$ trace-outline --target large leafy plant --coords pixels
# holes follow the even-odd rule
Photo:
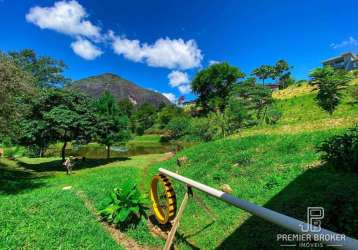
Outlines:
[[[109,198],[104,202],[104,209],[100,210],[99,213],[102,217],[104,219],[110,223],[114,224],[118,224],[122,226],[127,226],[131,224],[137,224],[142,217],[146,217],[146,213],[148,202],[148,200],[146,196],[140,193],[135,184],[128,182],[119,188],[115,188],[111,193]]]

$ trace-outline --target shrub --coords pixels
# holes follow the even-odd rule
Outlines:
[[[325,141],[318,147],[318,151],[323,153],[321,159],[327,163],[327,164],[339,169],[350,171],[358,173],[358,126],[355,127],[348,130],[343,134],[334,136],[330,138]]]
[[[194,118],[190,120],[190,122],[187,131],[190,136],[192,140],[205,141],[209,141],[213,139],[213,135],[210,130],[210,126],[209,121],[207,118]]]
[[[282,116],[282,112],[279,110],[275,108],[270,108],[266,113],[265,120],[267,124],[276,124],[278,121]]]
[[[146,129],[142,126],[138,126],[135,131],[137,135],[141,136],[142,135],[144,134],[145,130]]]
[[[140,193],[135,184],[128,182],[120,188],[115,188],[108,199],[104,201],[104,209],[100,210],[99,213],[102,217],[104,219],[110,223],[119,225],[125,227],[131,224],[138,224],[138,223],[142,217],[146,217],[146,211],[148,202],[146,197]]]
[[[352,75],[354,78],[358,78],[358,69],[352,71]]]
[[[177,139],[185,135],[187,132],[188,127],[189,123],[189,119],[185,117],[181,116],[180,117],[176,117],[174,118],[168,123],[167,128],[169,130],[170,136],[173,139]]]

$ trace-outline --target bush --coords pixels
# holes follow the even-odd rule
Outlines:
[[[145,130],[146,129],[142,126],[140,126],[135,129],[136,134],[140,136],[144,134]]]
[[[268,109],[268,110],[266,114],[265,120],[267,124],[276,124],[278,121],[282,116],[282,112],[279,110],[275,108],[272,108]]]
[[[189,123],[189,119],[185,117],[181,116],[182,117],[178,117],[174,118],[168,123],[167,128],[169,131],[170,137],[173,139],[177,139],[183,136],[187,133]]]
[[[194,118],[190,120],[190,123],[187,130],[189,136],[190,135],[191,140],[205,141],[209,141],[213,139],[213,135],[210,130],[210,126],[209,121],[207,118]]]
[[[355,127],[348,130],[343,134],[334,136],[325,141],[318,147],[318,151],[324,153],[320,158],[328,164],[338,169],[341,169],[346,171],[350,171],[358,173],[358,126]]]
[[[146,217],[146,212],[148,201],[146,197],[140,193],[135,184],[128,182],[120,188],[115,188],[108,199],[103,204],[105,208],[99,211],[99,213],[102,217],[104,219],[110,223],[114,224],[118,224],[123,227],[125,227],[131,224],[138,224],[138,223],[142,217]]]
[[[352,71],[352,75],[354,78],[358,78],[358,69]]]

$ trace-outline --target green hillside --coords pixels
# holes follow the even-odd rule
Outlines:
[[[351,104],[348,94],[333,116],[329,117],[314,104],[314,93],[306,85],[298,88],[292,88],[288,91],[275,93],[275,98],[279,99],[278,104],[283,113],[281,121],[275,126],[266,126],[249,129],[230,138],[204,144],[182,151],[177,157],[185,156],[189,157],[189,164],[183,167],[177,167],[175,158],[152,167],[151,172],[153,176],[159,167],[168,169],[219,189],[222,184],[229,184],[235,196],[302,220],[306,220],[306,207],[311,206],[321,206],[325,207],[326,217],[323,222],[323,226],[334,231],[347,234],[355,238],[358,238],[358,219],[350,217],[358,212],[358,199],[356,192],[358,185],[358,176],[350,173],[338,172],[322,165],[316,152],[315,147],[325,139],[335,134],[340,133],[346,128],[358,122],[358,106]],[[219,248],[220,249],[252,249],[253,245],[257,249],[276,249],[280,246],[276,239],[276,233],[286,231],[240,210],[229,206],[215,199],[196,192],[202,202],[195,200],[191,201],[186,211],[179,231],[182,241],[180,247],[189,249],[193,246],[205,249]],[[176,189],[179,194],[180,200],[185,189],[181,184],[176,184]],[[206,210],[201,203],[206,203],[210,210]]]

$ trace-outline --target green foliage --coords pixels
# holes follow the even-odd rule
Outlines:
[[[226,112],[215,111],[217,112],[213,112],[209,113],[208,117],[209,123],[210,125],[209,130],[213,136],[212,137],[216,139],[225,137],[230,134],[230,130],[228,116],[224,113]]]
[[[25,49],[18,52],[10,52],[8,53],[14,63],[23,70],[33,76],[35,80],[36,85],[41,88],[43,87],[47,87],[62,86],[70,81],[63,76],[63,72],[66,67],[63,61],[57,60],[47,56],[37,56],[34,50],[29,49]]]
[[[189,125],[187,128],[188,137],[190,137],[190,140],[197,141],[209,141],[213,139],[213,134],[211,133],[209,119],[205,117],[201,117],[199,118],[194,118],[190,119]]]
[[[21,114],[25,113],[27,108],[24,104],[22,100],[26,97],[31,98],[34,94],[35,90],[34,85],[34,80],[32,76],[26,72],[25,72],[12,61],[11,57],[5,54],[0,51],[0,108],[0,136],[2,135],[8,137],[14,138],[18,131],[17,126],[18,121],[21,117]]]
[[[291,68],[286,61],[281,59],[276,62],[276,64],[272,66],[268,65],[263,65],[253,70],[252,74],[256,76],[257,78],[261,79],[263,84],[266,79],[271,78],[275,80],[278,79],[279,87],[281,89],[287,88],[288,86],[293,84],[294,82],[293,78],[291,76],[290,68]]]
[[[131,124],[132,132],[136,132],[138,135],[142,135],[146,129],[147,129],[153,126],[155,122],[156,116],[156,108],[152,105],[148,103],[144,103],[144,104],[137,108],[137,109],[134,113],[131,118]]]
[[[267,110],[273,105],[274,101],[272,97],[272,91],[268,88],[262,86],[247,84],[241,84],[236,86],[231,93],[231,99],[233,103],[236,103],[236,113],[241,109],[240,119],[242,124],[246,126],[250,126],[256,124],[264,122],[267,114]]]
[[[4,151],[4,156],[7,157],[12,158],[16,158],[21,157],[27,154],[27,153],[24,147],[18,146],[14,146],[10,147],[6,147]]]
[[[348,73],[343,70],[338,70],[328,66],[322,68],[318,68],[311,72],[310,75],[312,79],[310,84],[315,86],[319,89],[316,99],[317,103],[322,109],[326,111],[331,115],[332,115],[334,111],[341,101],[342,96],[341,94],[341,90],[344,89],[347,84],[351,79]]]
[[[178,116],[182,116],[183,114],[183,110],[173,105],[166,105],[168,106],[164,106],[157,115],[157,119],[156,122],[158,125],[160,129],[161,129],[165,128],[170,121],[171,120],[176,117]]]
[[[274,77],[275,71],[274,67],[273,67],[269,65],[263,65],[257,68],[252,71],[252,75],[254,75],[258,78],[261,79],[263,84],[265,84],[264,83],[266,79]]]
[[[281,111],[275,107],[271,107],[266,111],[265,122],[268,124],[275,124],[279,121],[283,114],[282,111]]]
[[[146,196],[142,195],[135,185],[131,182],[127,182],[119,188],[115,188],[108,199],[104,203],[105,208],[99,211],[99,213],[104,219],[110,223],[114,224],[118,224],[124,227],[126,227],[131,224],[137,224],[142,217],[146,217],[146,213],[148,202]]]
[[[352,99],[353,103],[358,103],[358,86],[356,85],[354,86],[352,86],[350,90],[350,95]]]
[[[58,89],[42,89],[36,98],[32,99],[29,104],[31,108],[27,114],[23,118],[20,124],[21,132],[20,143],[25,146],[38,147],[42,153],[47,148],[50,143],[59,141],[63,142],[62,155],[63,160],[65,157],[65,151],[67,143],[74,140],[83,142],[87,142],[91,140],[95,132],[96,117],[93,102],[90,98],[82,94]]]
[[[110,158],[110,147],[115,144],[123,144],[130,139],[129,120],[127,116],[123,114],[120,110],[116,100],[110,93],[111,92],[106,91],[96,102],[97,114],[96,133],[96,137],[99,143],[103,144],[107,146],[107,158]]]
[[[171,139],[177,139],[187,134],[189,125],[189,118],[187,118],[183,116],[179,116],[174,118],[168,123],[167,128],[169,131]]]
[[[125,100],[123,100],[118,102],[118,106],[122,114],[126,115],[129,118],[133,115],[134,111],[134,105],[127,99]]]
[[[292,85],[295,84],[295,80],[292,77],[290,72],[286,73],[281,76],[280,75],[279,82],[279,89],[283,89],[287,88],[287,87]]]
[[[324,141],[318,148],[319,151],[323,153],[321,157],[323,161],[332,166],[338,169],[358,173],[358,125],[356,127],[349,129],[343,134],[334,136]]]
[[[352,71],[352,75],[354,78],[358,78],[358,69]]]
[[[203,112],[206,114],[211,111],[218,109],[223,112],[227,103],[229,94],[230,92],[237,82],[239,78],[242,78],[246,75],[237,68],[232,66],[227,63],[217,63],[219,64],[214,64],[207,68],[200,71],[195,77],[192,82],[192,88],[194,93],[198,95],[197,103],[203,108]]]

